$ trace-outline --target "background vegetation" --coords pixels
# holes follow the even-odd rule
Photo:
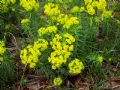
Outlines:
[[[1,90],[20,90],[24,89],[41,90],[77,90],[81,89],[86,90],[95,90],[114,89],[119,87],[120,83],[120,47],[120,2],[113,0],[28,0],[2,0],[0,3],[0,86]]]

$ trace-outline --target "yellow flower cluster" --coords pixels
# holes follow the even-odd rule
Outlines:
[[[93,15],[95,14],[95,10],[92,5],[88,4],[87,6],[87,10],[88,14]]]
[[[66,40],[67,44],[73,44],[71,43],[75,42],[75,38],[71,35],[69,33],[65,33],[67,34],[64,34],[64,36]]]
[[[72,43],[75,42],[75,38],[71,35],[67,33],[66,34],[65,33],[63,37],[58,34],[56,34],[52,41],[50,43],[52,47],[52,49],[55,51],[51,52],[50,58],[49,56],[48,60],[52,65],[52,69],[56,69],[60,67],[61,67],[61,65],[66,63],[67,59],[70,57],[72,50],[73,52],[74,46],[73,47]],[[64,39],[66,40],[62,42],[63,39]]]
[[[39,3],[37,2],[35,1],[37,0],[20,0],[20,5],[27,11],[29,11],[33,10],[38,11],[39,7]]]
[[[38,62],[38,59],[41,54],[41,51],[43,51],[47,48],[48,42],[46,40],[42,39],[39,39],[35,42],[34,43],[33,47],[32,45],[28,45],[27,47],[22,50],[21,50],[20,54],[20,58],[21,58],[23,64],[28,65],[29,65],[30,68],[34,68],[35,67],[37,62]]]
[[[39,50],[37,49],[33,49],[35,48],[31,45],[28,45],[27,47],[22,50],[21,49],[20,57],[22,61],[22,63],[26,65],[27,65],[28,63],[30,68],[34,68],[36,64],[37,61],[38,63],[38,57],[40,54]]]
[[[102,18],[108,18],[113,17],[112,12],[113,11],[104,10],[102,14]]]
[[[71,9],[71,13],[74,13],[81,12],[85,11],[85,8],[82,6],[83,7],[75,6]]]
[[[25,24],[29,22],[30,22],[30,20],[26,18],[27,19],[22,19],[21,22],[21,24]]]
[[[45,8],[44,13],[49,16],[55,16],[60,14],[59,6],[55,4],[51,3],[49,3],[45,5],[44,8]]]
[[[98,61],[98,62],[102,63],[103,61],[103,57],[99,55],[97,59]]]
[[[88,14],[93,15],[95,14],[95,8],[99,10],[97,11],[104,11],[102,16],[108,17],[107,16],[106,14],[106,16],[103,14],[107,13],[109,18],[111,15],[110,11],[106,11],[106,8],[107,4],[106,0],[84,0],[85,5],[87,10],[86,10]],[[71,13],[81,12],[85,11],[85,8],[83,6],[79,8],[78,6],[74,6],[71,10]]]
[[[69,16],[64,14],[60,14],[57,18],[57,22],[61,24],[63,24],[63,28],[65,28],[69,29],[72,25],[79,24],[79,21],[77,17],[69,17]]]
[[[98,10],[104,11],[106,8],[107,4],[106,0],[101,0],[97,1],[93,1],[92,4],[93,7],[97,7]]]
[[[62,84],[63,80],[59,77],[55,78],[54,78],[53,82],[55,86],[60,86]]]
[[[46,28],[42,27],[38,30],[38,31],[39,36],[41,36],[45,34],[52,33],[56,33],[57,31],[57,27],[55,26],[50,26]]]
[[[71,17],[67,15],[61,13],[59,7],[59,5],[51,3],[49,3],[45,5],[44,8],[45,8],[44,13],[49,16],[51,17],[49,18],[53,18],[52,19],[57,21],[59,23],[57,24],[62,24],[64,28],[65,28],[69,29],[70,27],[71,26],[79,23],[79,21],[77,17]],[[76,6],[75,9],[77,8]]]
[[[86,4],[88,14],[93,15],[95,14],[95,9],[93,8],[96,8],[100,11],[104,11],[105,10],[107,5],[106,0],[84,0],[85,6]]]
[[[107,4],[106,0],[100,0],[98,1],[94,1],[92,2],[92,6],[97,8],[99,10],[97,11],[102,11],[102,20],[104,18],[108,18],[112,17],[112,11],[106,9],[107,5]]]
[[[75,6],[71,9],[71,13],[75,13],[80,11],[80,10],[79,6]]]
[[[84,69],[84,65],[83,64],[79,59],[76,59],[72,61],[68,64],[69,72],[69,73],[73,75],[76,75],[82,72],[80,71]]]
[[[0,12],[7,12],[9,10],[8,5],[11,4],[15,4],[16,0],[0,0]]]
[[[47,48],[48,44],[48,42],[44,39],[38,39],[38,40],[34,42],[34,48],[39,49],[39,51],[43,51]]]
[[[6,44],[2,41],[0,41],[0,61],[3,61],[3,56],[6,50],[5,45]]]

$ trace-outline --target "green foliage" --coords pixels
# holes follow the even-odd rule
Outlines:
[[[105,78],[105,74],[109,72],[104,69],[104,64],[109,64],[107,65],[116,64],[119,66],[120,48],[120,22],[119,13],[120,7],[119,3],[111,3],[111,0],[96,0],[96,2],[91,0],[47,0],[43,1],[35,0],[8,0],[6,1],[2,0],[0,3],[0,40],[4,40],[6,45],[6,50],[8,57],[5,53],[5,59],[8,59],[0,63],[0,87],[3,88],[14,83],[9,84],[16,78],[14,74],[21,71],[15,71],[17,67],[13,68],[18,62],[20,64],[19,68],[23,70],[18,79],[17,77],[17,83],[19,80],[20,86],[25,84],[30,80],[27,80],[27,70],[33,70],[37,74],[41,73],[46,75],[46,78],[53,84],[54,79],[58,77],[64,81],[60,81],[64,83],[67,77],[75,76],[81,74],[87,74],[92,82],[93,77],[97,82],[95,83],[102,82]],[[10,57],[14,52],[14,49],[12,53],[8,48],[15,48],[15,57]],[[77,74],[71,74],[69,69],[74,69],[74,72],[77,72]],[[79,62],[75,62],[73,66],[69,67],[69,64],[77,60]],[[13,36],[14,40],[8,35],[10,34]],[[12,45],[15,41],[15,47]],[[119,77],[119,72],[117,74]]]
[[[9,61],[4,61],[4,62],[0,64],[0,88],[3,90],[7,87],[12,86],[10,85],[14,84],[14,80],[15,75],[12,63]],[[12,81],[13,83],[11,83]],[[6,85],[7,85],[7,86],[6,87]]]

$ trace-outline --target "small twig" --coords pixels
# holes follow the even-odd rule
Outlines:
[[[117,52],[119,50],[110,50],[110,52]],[[105,52],[103,51],[98,51],[101,52]]]
[[[17,41],[15,37],[12,33],[8,32],[11,36],[12,34],[13,39],[14,39],[16,44],[15,44],[17,49],[20,50],[18,47],[18,45]]]
[[[18,50],[18,48],[14,47],[10,48],[5,48],[9,51]]]
[[[85,90],[85,88],[78,88],[78,90]]]
[[[28,75],[29,78],[43,78],[45,76],[41,76],[33,75]]]
[[[43,88],[47,87],[47,85],[43,85],[37,88],[40,89],[45,89]]]
[[[112,89],[115,89],[120,87],[120,85],[115,85],[117,86],[112,87]]]

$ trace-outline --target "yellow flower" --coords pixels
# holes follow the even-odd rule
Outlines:
[[[38,11],[39,7],[39,3],[37,2],[35,1],[37,0],[20,0],[20,5],[27,11],[29,11],[33,10]]]
[[[55,26],[50,26],[46,28],[42,27],[38,30],[39,37],[40,36],[41,36],[45,34],[54,33],[58,32],[57,31],[57,27]]]
[[[74,41],[75,43],[75,38],[70,34],[69,33],[65,33],[64,36],[66,38],[66,42],[69,44],[73,43]]]
[[[84,7],[80,7],[80,12],[86,11],[85,10],[85,8]]]
[[[65,59],[64,59],[62,54],[60,50],[56,50],[56,51],[51,52],[51,55],[48,59],[48,60],[52,65],[52,69],[56,69],[60,67],[64,62]]]
[[[40,51],[44,51],[47,47],[48,46],[48,42],[44,39],[38,39],[38,40],[34,42],[34,50],[37,49]],[[39,52],[38,51],[38,53],[39,53]]]
[[[0,41],[0,60],[1,62],[5,59],[3,57],[6,50],[4,41]]]
[[[72,61],[68,64],[69,72],[71,75],[75,75],[80,73],[82,72],[80,71],[84,69],[84,65],[83,64],[79,59],[76,59]]]
[[[110,11],[104,10],[102,14],[102,18],[109,18],[113,17],[112,12],[113,11]]]
[[[62,84],[63,80],[59,77],[56,78],[55,77],[53,82],[55,86],[60,86]]]
[[[59,14],[61,15],[58,15],[57,19],[56,19],[59,24],[63,24],[63,27],[68,29],[72,26],[76,24],[80,24],[79,23],[78,17],[68,17],[70,16],[63,14]]]
[[[92,0],[84,0],[85,5],[92,3]]]
[[[51,3],[49,3],[45,5],[44,8],[45,8],[44,13],[49,16],[55,16],[60,14],[59,6],[55,4]]]
[[[63,50],[64,50],[68,51],[69,47],[69,45],[65,45],[67,44],[63,45]]]
[[[9,4],[13,3],[11,4],[15,4],[16,0],[0,0],[0,12],[5,12],[9,11],[9,6],[8,8]]]
[[[5,45],[3,41],[0,41],[0,55],[4,56],[2,55],[5,53],[6,49],[4,46],[5,46]]]
[[[79,12],[79,7],[77,6],[75,6],[71,9],[71,13],[74,13]]]
[[[69,58],[71,54],[71,52],[66,51],[66,53],[64,55],[65,60]],[[66,63],[65,61],[64,63]]]
[[[39,56],[41,55],[41,51],[43,51],[47,48],[48,42],[44,39],[37,39],[39,40],[35,41],[33,46],[31,45],[29,45],[22,50],[21,50],[20,54],[21,62],[26,65],[29,65],[30,68],[35,68],[36,64],[38,61]]]
[[[99,3],[97,5],[98,10],[104,11],[106,8],[107,4],[106,0],[99,0]]]
[[[58,34],[56,34],[52,41],[51,40],[50,45],[53,47],[51,48],[55,51],[51,52],[51,54],[49,58],[48,56],[48,60],[51,64],[53,70],[54,68],[54,70],[59,68],[64,64],[66,63],[68,58],[70,57],[71,53],[72,50],[73,52],[73,47],[75,46],[71,45],[74,41],[75,43],[75,38],[71,35],[68,33],[66,33],[62,36]],[[69,40],[69,42],[67,43],[65,42],[63,43],[64,40]],[[62,40],[63,38],[63,42]]]
[[[56,33],[57,31],[57,27],[55,26],[50,26],[45,29],[50,33],[53,33],[51,32]]]
[[[42,27],[38,30],[39,37],[40,36],[41,36],[47,33],[46,28]]]
[[[103,57],[102,56],[98,56],[98,62],[102,63],[103,61]]]
[[[57,19],[56,19],[58,23],[63,24],[64,24],[67,19],[68,21],[68,15],[63,14],[59,14],[57,17]]]
[[[52,69],[55,70],[56,68],[56,66],[52,65]]]
[[[0,41],[0,46],[3,46],[1,47],[5,46],[5,45],[4,41]]]
[[[21,22],[21,24],[25,24],[30,22],[30,20],[26,18],[27,19],[22,19]]]
[[[69,47],[69,51],[73,51],[74,47],[75,46],[71,45]]]
[[[63,27],[69,29],[72,25],[79,24],[78,18],[76,17],[70,17],[72,18],[67,18],[69,19],[65,21]]]
[[[38,53],[35,53],[39,51],[35,50],[34,50],[33,46],[29,45],[27,47],[22,50],[21,49],[20,56],[20,57],[22,61],[22,63],[26,65],[29,64],[34,65],[30,63],[36,63],[38,60],[38,55],[39,57]],[[32,67],[31,65],[30,68]]]
[[[35,68],[36,64],[37,63],[30,63],[29,67],[31,68]]]
[[[98,7],[99,3],[98,1],[93,1],[92,4],[93,7]]]
[[[87,6],[87,10],[88,14],[93,15],[95,14],[95,11],[92,5],[88,4]]]

